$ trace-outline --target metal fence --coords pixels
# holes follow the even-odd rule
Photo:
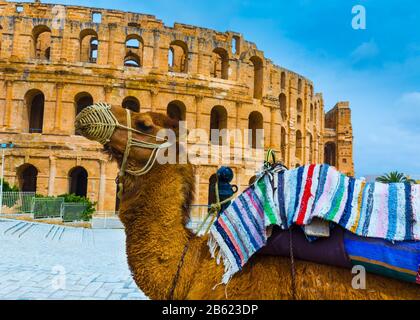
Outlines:
[[[54,218],[61,218],[61,207],[64,202],[64,198],[33,198],[32,201],[31,213],[35,219]]]
[[[3,192],[2,199],[2,207],[1,214],[14,214],[27,213],[31,213],[32,205],[32,200],[35,196],[35,192]]]
[[[82,221],[83,219],[83,214],[87,207],[87,205],[82,203],[64,203],[64,201],[61,205],[61,211],[60,215],[63,221],[63,222],[67,222]]]

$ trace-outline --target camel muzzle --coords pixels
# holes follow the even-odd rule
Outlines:
[[[91,140],[97,141],[104,145],[109,142],[116,128],[119,124],[117,120],[111,111],[111,106],[107,104],[103,103],[99,103],[92,105],[85,108],[78,114],[75,120],[75,126],[76,132]]]

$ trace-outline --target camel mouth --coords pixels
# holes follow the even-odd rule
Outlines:
[[[122,153],[118,151],[118,150],[114,148],[108,143],[104,145],[103,150],[104,153],[110,156],[111,159],[115,159],[119,162],[122,161],[122,157],[123,157]]]

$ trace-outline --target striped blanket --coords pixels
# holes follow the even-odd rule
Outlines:
[[[212,256],[217,258],[218,263],[222,257],[225,268],[225,272],[222,282],[227,283],[231,277],[243,267],[252,255],[265,245],[267,241],[266,227],[276,225],[286,230],[294,224],[302,226],[309,224],[315,217],[338,224],[357,235],[365,237],[379,238],[394,241],[420,241],[420,185],[404,183],[393,184],[369,183],[343,175],[333,167],[325,165],[309,165],[279,173],[265,172],[254,184],[237,197],[227,209],[222,212],[210,229],[209,245]]]

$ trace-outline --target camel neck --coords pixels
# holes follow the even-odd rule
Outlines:
[[[146,175],[134,178],[123,187],[128,191],[123,195],[120,217],[125,226],[127,241],[126,247],[129,265],[142,290],[147,294],[156,292],[155,288],[159,286],[159,292],[163,295],[160,297],[150,297],[156,299],[166,299],[171,289],[173,279],[177,272],[178,265],[186,244],[193,235],[185,226],[194,188],[194,180],[191,165],[169,165],[165,166],[155,165],[153,169]]]

